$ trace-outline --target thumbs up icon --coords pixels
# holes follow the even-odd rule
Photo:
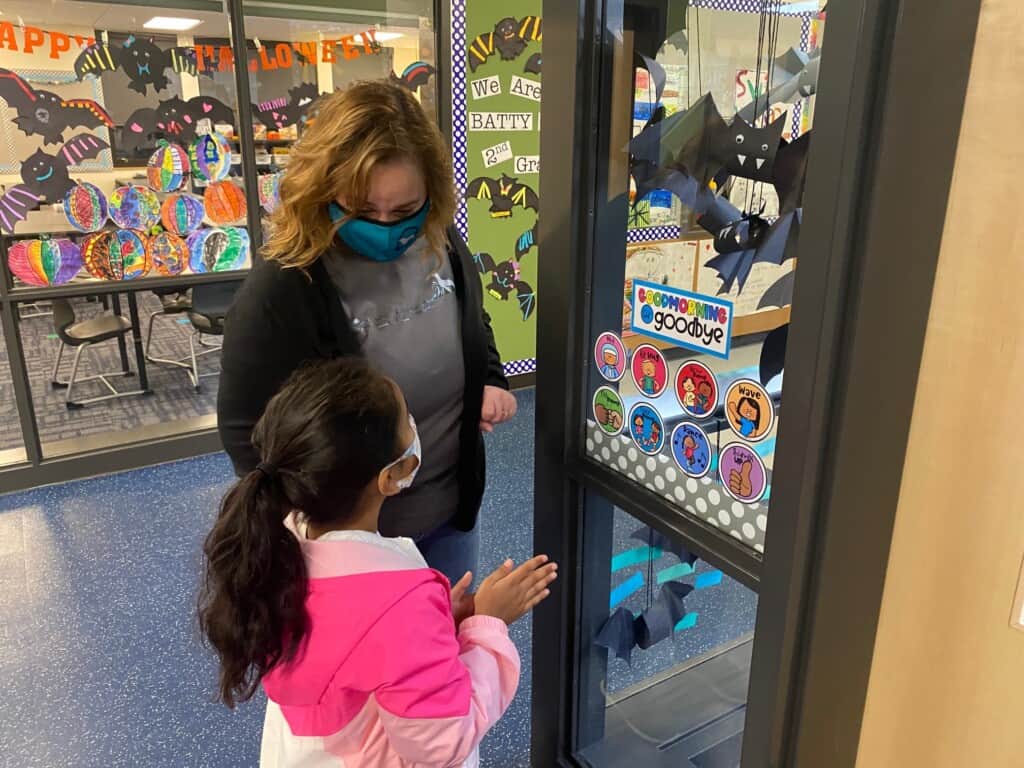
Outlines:
[[[749,461],[744,461],[740,467],[739,471],[734,469],[730,471],[729,483],[729,487],[733,494],[742,499],[746,499],[752,497],[752,487],[751,476],[752,463]]]

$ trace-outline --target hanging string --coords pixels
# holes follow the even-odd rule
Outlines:
[[[704,93],[702,77],[702,70],[701,51],[702,41],[700,27],[700,4],[694,4],[695,12],[696,27],[697,43],[697,58],[698,80],[698,93],[702,95]]]

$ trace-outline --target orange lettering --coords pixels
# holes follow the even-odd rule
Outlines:
[[[369,54],[379,51],[379,44],[376,39],[374,30],[366,30],[361,35],[363,41],[364,53]]]
[[[261,46],[259,49],[259,56],[260,64],[263,70],[275,70],[279,67],[277,61],[273,59],[268,59],[267,54],[267,49]]]
[[[50,31],[50,49],[49,58],[54,59],[59,58],[59,54],[70,50],[71,39],[66,33]]]
[[[305,59],[304,64],[315,64],[317,59],[316,43],[313,41],[308,42],[300,42],[294,43],[295,48]]]
[[[359,56],[359,52],[353,45],[355,39],[353,35],[346,35],[339,39],[344,57],[347,61],[353,59]]]
[[[218,53],[218,67],[219,71],[227,71],[233,68],[234,62],[234,57],[231,48],[228,46],[220,46]]]
[[[3,22],[0,25],[0,48],[6,48],[18,52],[18,48],[14,31],[14,25],[10,22]]]
[[[293,59],[292,50],[289,44],[285,43],[278,43],[275,48],[275,55],[279,67],[284,68],[290,68],[293,64]]]
[[[213,68],[213,59],[214,53],[212,45],[196,45],[195,50],[197,69],[199,73]]]
[[[42,29],[30,26],[24,27],[24,45],[23,49],[24,53],[30,53],[44,42],[44,33]]]
[[[336,56],[335,47],[338,41],[332,40],[324,40],[322,43],[322,61],[326,63],[334,63],[336,60]]]

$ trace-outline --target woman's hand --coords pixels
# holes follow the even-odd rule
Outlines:
[[[511,624],[533,608],[551,594],[548,587],[556,578],[557,565],[549,562],[547,556],[539,555],[523,563],[513,570],[512,560],[507,560],[482,582],[476,594],[476,615],[486,615],[501,619],[507,624]]]
[[[472,572],[467,572],[451,590],[451,598],[453,618],[457,629],[463,620],[475,614],[475,603],[474,594],[468,592],[473,577]]]
[[[515,396],[509,392],[499,387],[488,385],[484,387],[483,400],[480,421],[480,430],[491,434],[496,426],[509,420],[515,416],[517,411],[517,402]]]

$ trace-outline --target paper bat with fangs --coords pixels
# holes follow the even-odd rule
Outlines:
[[[112,127],[115,123],[110,116],[96,101],[88,99],[65,99],[50,91],[35,89],[12,70],[0,68],[0,96],[18,115],[11,121],[28,136],[39,134],[44,144],[59,144],[66,129],[80,126],[92,129],[103,126]]]
[[[533,286],[521,280],[521,264],[515,259],[510,259],[496,264],[490,253],[476,253],[473,258],[481,275],[492,275],[491,281],[486,287],[487,292],[496,299],[503,301],[508,301],[514,291],[525,322],[535,310],[536,298]]]
[[[74,68],[79,81],[89,74],[98,75],[105,71],[122,70],[128,78],[130,88],[144,95],[149,85],[157,92],[168,88],[169,81],[164,73],[168,68],[177,73],[212,75],[208,69],[199,70],[195,48],[185,46],[173,47],[166,50],[160,48],[152,42],[129,36],[122,46],[98,42],[85,48],[75,60]]]
[[[270,131],[276,131],[288,126],[304,123],[307,117],[310,105],[319,97],[319,89],[315,83],[302,83],[288,90],[289,98],[282,106],[283,99],[275,100],[252,105],[253,115],[258,120]]]
[[[518,182],[516,178],[503,175],[498,179],[487,177],[479,177],[472,180],[469,184],[467,190],[467,197],[471,199],[483,199],[492,201],[489,211],[492,218],[511,218],[515,207],[539,211],[539,198],[535,191],[528,186]]]
[[[196,137],[199,122],[207,118],[212,125],[216,123],[235,123],[234,111],[222,102],[212,97],[197,96],[185,101],[178,97],[159,102],[157,108],[144,108],[137,110],[130,115],[124,125],[121,144],[127,151],[154,145],[156,140],[161,138],[181,143],[188,143]]]
[[[35,209],[41,201],[54,202],[62,200],[64,196],[76,183],[70,179],[69,167],[96,157],[110,145],[89,133],[82,133],[73,137],[60,148],[56,155],[51,155],[40,149],[23,161],[20,174],[23,182],[8,189],[0,198],[0,229],[11,234],[18,222],[26,218],[28,211]]]

